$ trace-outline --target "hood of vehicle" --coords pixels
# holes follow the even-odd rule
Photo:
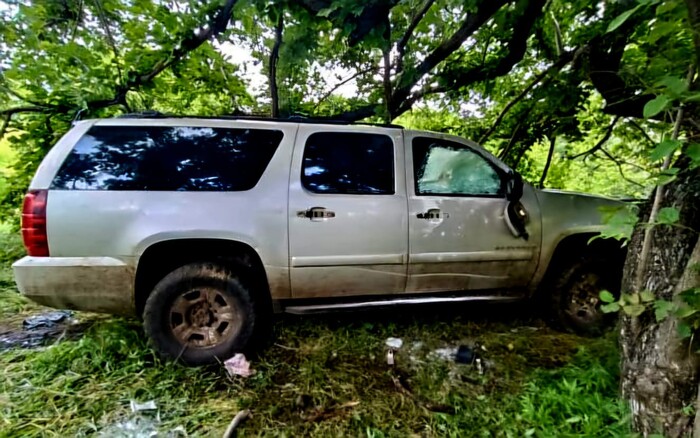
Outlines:
[[[540,189],[539,192],[557,195],[570,196],[577,196],[596,199],[608,201],[621,201],[611,197],[582,192],[569,191],[556,189]]]
[[[607,207],[608,208],[624,205],[622,201],[606,197],[583,193],[579,193],[556,190],[536,190],[536,195],[538,199],[542,216],[543,229],[552,232],[564,234],[574,234],[578,232],[585,232],[600,231],[603,223],[602,211]]]

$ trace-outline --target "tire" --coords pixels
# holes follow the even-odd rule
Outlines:
[[[256,315],[253,291],[248,285],[253,283],[222,264],[214,263],[193,263],[181,267],[166,275],[155,287],[146,302],[143,315],[145,332],[153,348],[165,359],[180,360],[189,365],[197,366],[210,364],[226,360],[238,352],[245,351],[252,338],[256,323]]]
[[[550,306],[550,317],[556,328],[586,336],[599,336],[614,325],[616,320],[616,314],[604,314],[600,308],[602,304],[599,295],[602,290],[607,290],[617,297],[619,293],[621,276],[621,266],[616,262],[600,258],[588,257],[583,259],[567,263],[562,266],[548,283],[548,287]]]

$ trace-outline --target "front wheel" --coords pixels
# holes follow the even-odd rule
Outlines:
[[[252,336],[256,321],[255,308],[251,291],[242,277],[237,275],[225,266],[213,263],[193,263],[181,267],[166,275],[155,287],[146,302],[144,312],[144,328],[152,346],[165,358],[183,361],[190,365],[203,365],[225,360],[246,348]]]
[[[604,314],[601,309],[602,303],[599,296],[601,291],[608,290],[615,296],[619,296],[620,280],[620,271],[616,263],[612,263],[608,260],[593,258],[586,258],[568,264],[559,271],[555,278],[550,281],[547,289],[550,294],[550,304],[551,316],[555,325],[565,330],[584,335],[593,336],[600,335],[615,324],[616,314]]]

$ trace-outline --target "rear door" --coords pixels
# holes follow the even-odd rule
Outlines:
[[[521,201],[530,216],[528,240],[514,236],[506,224],[504,213],[508,202],[505,196],[505,169],[480,148],[453,137],[407,132],[406,138],[407,172],[409,199],[409,240],[410,244],[408,292],[510,289],[525,287],[529,282],[537,265],[541,237],[537,201],[530,191],[526,191]]]
[[[408,246],[407,202],[403,167],[404,159],[401,130],[364,127],[300,125],[293,157],[289,193],[289,232],[291,285],[293,297],[329,297],[401,293],[405,290]]]

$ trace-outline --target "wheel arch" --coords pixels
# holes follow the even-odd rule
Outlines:
[[[615,239],[609,238],[597,238],[599,232],[588,232],[576,233],[564,236],[558,241],[554,250],[548,260],[543,276],[536,289],[540,290],[542,285],[547,284],[549,279],[558,272],[565,266],[576,260],[588,257],[603,257],[612,263],[619,264],[620,277],[622,274],[622,269],[626,255],[626,247],[623,247],[621,242]]]
[[[270,287],[265,267],[260,256],[254,248],[247,244],[239,241],[213,238],[179,238],[156,242],[147,247],[140,256],[136,269],[134,291],[135,309],[138,316],[142,316],[146,301],[154,287],[165,275],[182,266],[191,263],[206,261],[220,262],[235,269],[249,273],[257,285],[256,289],[264,296],[257,297],[267,303],[271,302]]]

